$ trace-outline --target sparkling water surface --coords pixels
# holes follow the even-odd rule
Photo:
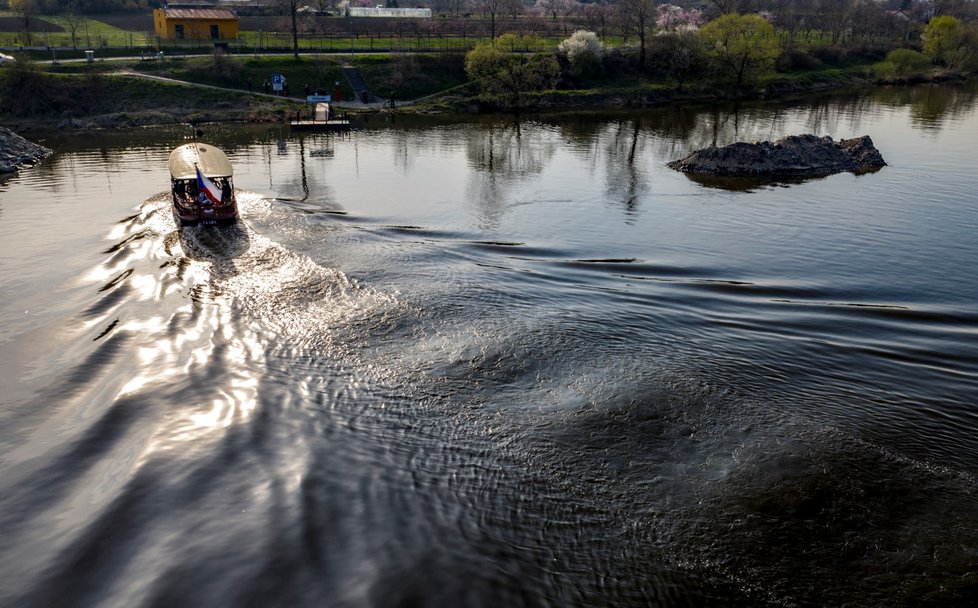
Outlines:
[[[0,606],[970,606],[978,602],[978,237],[978,88],[974,84],[885,89],[782,103],[513,117],[376,116],[351,134],[293,134],[277,126],[207,126],[205,139],[226,150],[234,166],[242,221],[231,227],[176,228],[168,200],[167,156],[187,135],[180,128],[38,136],[58,153],[0,184]],[[870,134],[889,165],[878,172],[772,184],[700,183],[664,165],[702,146],[809,132],[838,139]]]

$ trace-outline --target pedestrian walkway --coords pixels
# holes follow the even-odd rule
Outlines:
[[[370,90],[365,79],[359,69],[348,64],[341,66],[341,71],[360,102],[367,105],[377,102],[378,100]]]
[[[241,93],[247,93],[253,96],[258,97],[281,100],[286,98],[276,94],[253,91],[192,82],[128,70],[121,70],[114,73],[119,75],[173,83],[186,86],[214,90],[231,90]],[[381,110],[390,107],[388,100],[383,100],[371,94],[366,104],[358,96],[357,100],[335,102],[332,104],[339,108],[355,110]],[[396,102],[397,107],[412,105],[410,101]],[[365,90],[366,82],[360,74],[361,92]],[[303,98],[289,97],[289,101],[304,102]],[[359,71],[355,68],[349,68],[356,71],[359,76]]]

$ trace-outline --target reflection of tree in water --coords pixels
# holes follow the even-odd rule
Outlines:
[[[874,103],[871,99],[861,95],[853,95],[844,97],[828,97],[814,99],[804,106],[787,109],[794,113],[807,111],[807,119],[803,121],[806,132],[821,136],[835,133],[838,139],[861,136],[861,126],[863,117],[871,116]]]
[[[296,160],[295,169],[274,176],[274,186],[280,197],[296,201],[323,202],[332,200],[333,196],[327,181],[327,173],[321,165],[330,161],[331,155],[313,155],[312,151],[332,150],[334,145],[332,139],[336,136],[332,134],[320,134],[310,137],[299,135],[286,142],[286,154]]]
[[[392,129],[390,132],[392,137],[391,144],[392,151],[394,158],[394,165],[402,170],[404,174],[409,173],[417,156],[417,148],[419,143],[425,139],[420,137],[417,131],[410,129]]]
[[[973,82],[964,87],[937,84],[902,87],[884,87],[873,92],[872,100],[886,106],[899,108],[908,107],[911,124],[919,129],[939,131],[948,122],[972,112],[975,104],[977,86]]]
[[[469,163],[475,170],[471,173],[473,182],[468,186],[469,198],[478,206],[483,228],[492,228],[496,226],[506,206],[507,190],[512,183],[527,176],[541,173],[554,155],[559,143],[550,130],[536,125],[529,129],[523,129],[517,119],[510,123],[489,125],[482,129],[472,129],[467,132],[466,150]]]
[[[619,203],[628,215],[632,215],[637,209],[638,196],[647,189],[648,176],[646,164],[637,159],[645,157],[637,153],[642,150],[650,133],[649,129],[642,129],[642,122],[637,118],[629,121],[620,121],[610,126],[603,139],[604,165],[606,169],[606,187],[608,198]]]

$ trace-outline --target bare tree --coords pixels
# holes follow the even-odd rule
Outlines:
[[[509,14],[515,21],[524,11],[524,6],[522,0],[503,0],[503,8],[507,14]]]
[[[496,22],[497,16],[505,12],[506,8],[506,0],[474,0],[479,11],[484,17],[489,19],[490,27],[490,40],[495,40],[496,36]]]
[[[718,9],[721,14],[727,14],[737,12],[740,10],[745,3],[745,0],[710,0],[710,3],[714,5]]]
[[[622,31],[622,36],[627,39],[629,33],[633,33],[639,37],[639,67],[644,69],[646,58],[646,40],[654,25],[657,17],[657,10],[654,0],[620,0],[617,5],[617,15]]]
[[[32,42],[31,33],[31,21],[40,11],[40,6],[37,0],[9,0],[9,7],[23,23],[25,37],[24,42],[26,46],[30,46]]]
[[[295,59],[299,59],[298,44],[298,12],[301,0],[276,0],[278,7],[290,18],[291,24],[293,55]]]
[[[612,14],[612,9],[606,0],[602,0],[599,2],[583,5],[583,13],[587,27],[590,31],[596,31],[602,39],[607,36],[607,26]]]
[[[816,26],[825,31],[829,32],[831,37],[831,44],[838,44],[851,26],[854,3],[850,0],[818,0],[816,7]]]
[[[564,0],[537,0],[536,7],[540,9],[543,13],[551,16],[553,21],[556,21],[557,17],[563,12],[565,3]]]
[[[79,10],[78,4],[78,0],[67,0],[63,7],[61,16],[62,20],[70,35],[73,47],[77,50],[77,33],[84,19]]]

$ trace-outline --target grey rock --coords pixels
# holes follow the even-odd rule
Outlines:
[[[834,142],[830,136],[820,137],[809,134],[795,136],[788,136],[774,142],[736,143],[727,146],[706,148],[695,152],[684,158],[667,163],[669,167],[685,173],[738,177],[815,177],[841,172],[861,173],[875,170],[887,165],[868,135]]]
[[[29,141],[4,127],[0,127],[0,158],[4,159],[0,166],[0,173],[8,173],[16,171],[18,167],[32,165],[53,153],[53,151],[45,147]]]

